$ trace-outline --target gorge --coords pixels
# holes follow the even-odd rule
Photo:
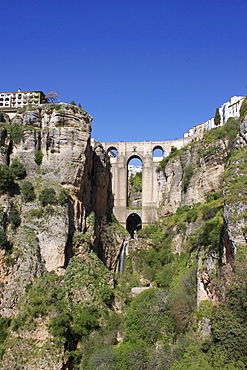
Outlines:
[[[240,110],[240,119],[229,118],[225,125],[206,131],[202,137],[192,137],[170,142],[146,143],[143,155],[137,144],[131,143],[123,154],[124,143],[116,145],[91,141],[91,116],[81,108],[70,104],[39,104],[19,109],[12,119],[0,111],[0,282],[1,286],[0,307],[0,367],[6,369],[55,369],[105,369],[109,370],[154,369],[245,369],[247,364],[246,341],[246,266],[247,204],[246,200],[247,158],[247,101],[245,97]],[[140,157],[143,161],[142,209],[126,209],[127,182],[126,177],[128,161],[133,157]],[[144,223],[131,237],[125,228],[126,218],[135,213]],[[157,147],[162,147],[165,157],[156,162],[152,157],[152,151]],[[124,274],[119,266],[120,256],[125,252]],[[111,149],[118,149],[118,158],[111,159],[108,154]]]

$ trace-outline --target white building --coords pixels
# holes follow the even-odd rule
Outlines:
[[[0,109],[7,109],[5,110],[12,109],[16,109],[21,108],[27,105],[34,104],[39,104],[43,103],[47,101],[43,92],[41,91],[28,91],[22,92],[19,88],[18,91],[14,92],[0,93]]]
[[[229,101],[225,103],[219,108],[220,118],[220,126],[224,125],[230,117],[238,118],[240,115],[240,109],[242,102],[245,98],[242,96],[232,96]],[[209,130],[216,127],[214,123],[214,118],[212,118],[208,120],[207,121],[200,124],[196,125],[188,131],[189,132],[184,133],[184,137],[192,137],[190,136],[201,137],[203,134],[204,130]]]
[[[142,166],[136,166],[132,164],[130,164],[128,165],[128,169],[129,177],[132,173],[134,176],[137,172],[138,173],[142,172]]]
[[[234,97],[230,98],[229,102],[225,103],[219,108],[219,112],[221,117],[221,125],[226,123],[228,119],[228,118],[233,117],[238,118],[240,115],[240,108],[244,97],[240,96],[232,96]]]

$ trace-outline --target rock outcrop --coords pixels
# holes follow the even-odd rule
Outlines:
[[[10,190],[9,195],[5,194],[0,195],[0,205],[5,217],[9,220],[11,206],[18,210],[21,221],[17,229],[8,221],[2,229],[6,232],[11,246],[11,257],[8,257],[8,251],[1,250],[0,267],[0,277],[2,288],[0,304],[2,316],[12,316],[18,301],[25,291],[25,286],[31,283],[45,271],[55,271],[59,276],[63,274],[72,253],[71,241],[74,233],[85,233],[89,226],[86,221],[89,214],[94,213],[94,224],[91,229],[92,239],[91,247],[104,261],[104,252],[100,246],[101,223],[106,221],[107,215],[111,214],[112,202],[109,165],[106,160],[106,156],[100,144],[92,148],[90,142],[91,124],[92,118],[83,110],[70,104],[48,104],[21,111],[13,118],[11,123],[6,116],[2,118],[3,123],[0,132],[1,156],[1,163],[11,165],[15,158],[26,167],[26,177]],[[24,181],[29,181],[33,186],[36,197],[35,201],[29,202],[23,201],[23,195],[20,189]],[[58,200],[49,202],[44,200],[42,205],[39,199],[41,193],[47,189],[53,189]],[[59,200],[61,192],[67,195],[67,199]],[[40,164],[37,159],[37,152],[41,156]]]

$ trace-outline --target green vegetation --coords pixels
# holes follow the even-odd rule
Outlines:
[[[183,174],[182,185],[183,191],[186,192],[189,184],[194,172],[193,164],[189,164],[189,165],[185,167]]]
[[[13,173],[7,165],[1,164],[0,165],[0,194],[3,193],[7,192],[13,185],[14,183],[14,177]]]
[[[20,187],[21,191],[22,198],[24,202],[33,202],[36,197],[33,185],[32,184],[30,181],[25,181],[23,182],[22,182]]]
[[[240,110],[240,121],[241,121],[246,117],[247,113],[247,97],[246,95],[241,105]]]
[[[167,164],[170,160],[180,155],[183,151],[183,149],[178,150],[176,147],[172,146],[169,155],[161,160],[158,166],[156,171],[159,172],[164,171]]]
[[[7,336],[7,331],[10,325],[11,319],[9,318],[0,317],[0,344],[2,344],[6,338]]]
[[[213,143],[217,144],[217,140],[229,140],[228,148],[232,150],[232,145],[239,131],[239,120],[236,119],[232,117],[227,120],[227,122],[223,126],[212,129],[205,132],[202,140],[204,144],[213,144]]]
[[[16,229],[21,223],[21,219],[20,214],[16,205],[12,201],[10,204],[10,210],[8,220],[11,224],[13,229]]]
[[[219,111],[219,108],[216,108],[216,110],[214,120],[214,124],[215,126],[219,126],[221,122],[220,123],[221,119]]]
[[[39,195],[39,201],[41,202],[42,206],[45,206],[49,204],[57,204],[57,200],[55,190],[52,188],[44,188]]]
[[[70,197],[69,192],[67,189],[62,188],[60,191],[58,199],[58,204],[61,205],[66,205],[69,201]]]
[[[10,169],[14,175],[17,180],[19,180],[25,178],[26,174],[26,170],[24,164],[20,162],[19,162],[17,158],[14,158],[12,161],[11,166],[10,164]]]
[[[177,208],[176,214],[164,217],[158,222],[149,225],[138,231],[138,241],[130,241],[126,255],[124,274],[110,272],[98,257],[107,262],[112,271],[117,271],[117,259],[120,241],[125,240],[127,232],[112,215],[100,218],[93,212],[88,214],[82,230],[70,235],[66,249],[68,256],[63,276],[41,271],[41,276],[26,286],[26,292],[19,302],[17,315],[11,319],[0,318],[0,357],[4,356],[4,351],[12,351],[12,343],[25,342],[28,331],[34,333],[45,325],[49,334],[42,349],[46,355],[48,350],[63,355],[64,367],[79,370],[146,370],[153,369],[190,370],[205,369],[234,370],[246,368],[247,326],[246,304],[247,300],[246,245],[238,246],[235,257],[234,276],[232,282],[225,287],[223,279],[226,266],[223,258],[223,250],[226,233],[226,225],[223,218],[223,206],[225,201],[230,206],[241,201],[241,214],[234,215],[236,222],[241,219],[242,234],[247,234],[246,220],[247,150],[231,151],[240,124],[234,119],[230,119],[225,126],[216,128],[206,133],[204,138],[180,150],[173,147],[168,157],[159,163],[159,171],[164,171],[169,160],[178,160],[181,170],[182,186],[184,193],[188,190],[192,178],[200,165],[200,161],[209,161],[213,153],[222,154],[227,162],[222,190],[205,194],[205,202],[186,205]],[[20,196],[9,198],[7,210],[0,206],[0,245],[6,270],[10,271],[18,259],[13,247],[8,241],[8,233],[10,242],[15,231],[10,229],[18,227],[18,237],[25,228],[27,237],[27,248],[35,248],[35,232],[27,223],[42,227],[43,220],[36,220],[65,211],[53,205],[66,205],[70,200],[69,191],[53,183],[44,182],[41,176],[35,180],[35,188],[41,205],[27,211],[23,215],[23,223],[20,227]],[[216,305],[204,300],[197,308],[197,279],[200,272],[209,278],[205,285],[212,294],[223,293],[217,296],[222,302]],[[34,187],[30,181],[20,181],[21,198],[27,203],[35,199]],[[20,162],[15,162],[14,170],[18,169],[14,176],[11,168],[1,166],[13,179],[8,183],[5,177],[0,177],[5,192],[16,177],[19,181]],[[131,186],[138,192],[141,188],[141,174],[131,177]],[[211,333],[204,337],[198,328],[205,328],[206,324],[211,326]],[[131,292],[132,287],[148,288],[134,297]],[[27,339],[37,357],[37,340]],[[189,158],[193,158],[193,165],[187,158],[187,153]],[[197,263],[199,254],[201,265]],[[97,249],[97,255],[92,251]]]
[[[41,150],[37,150],[35,154],[35,158],[34,159],[37,165],[41,165],[43,157],[43,154]]]
[[[2,230],[0,230],[0,248],[5,250],[8,249],[9,245],[9,241],[8,243],[6,232],[5,232]]]
[[[138,172],[140,173],[132,174],[131,175],[129,179],[129,184],[131,188],[132,189],[137,192],[141,192],[142,190],[142,172]]]
[[[23,126],[12,126],[10,129],[10,140],[11,140],[16,143],[19,143],[21,140],[23,136]]]

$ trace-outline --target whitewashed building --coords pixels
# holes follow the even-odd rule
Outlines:
[[[36,104],[40,104],[46,102],[47,100],[44,93],[41,91],[28,91],[22,92],[19,88],[17,92],[12,92],[0,93],[0,109],[4,110],[21,108],[28,105]]]
[[[232,96],[229,101],[221,105],[219,109],[220,119],[220,126],[224,125],[230,117],[238,118],[240,115],[240,109],[242,102],[245,98],[242,96]],[[203,135],[204,130],[209,130],[216,127],[214,123],[214,118],[212,118],[208,120],[207,121],[197,125],[193,126],[188,132],[184,133],[184,138],[193,136],[198,137],[204,136]]]

